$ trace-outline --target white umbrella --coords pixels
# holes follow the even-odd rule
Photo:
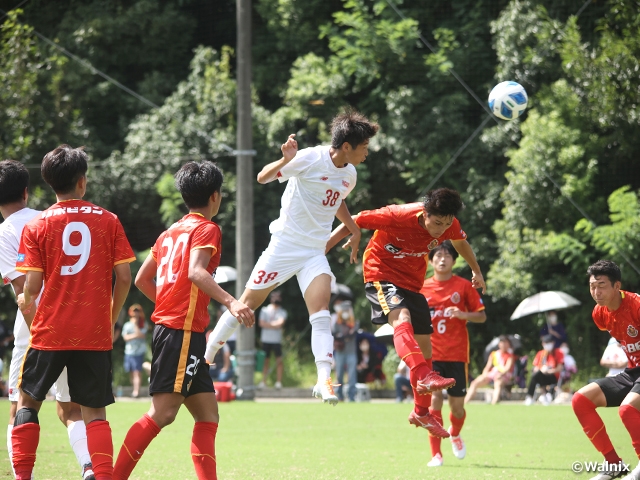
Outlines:
[[[579,305],[582,303],[570,295],[560,291],[545,291],[538,293],[523,300],[518,306],[510,318],[512,320],[518,319],[528,315],[555,310],[560,310]]]
[[[234,281],[237,279],[237,273],[235,268],[228,266],[219,266],[213,275],[215,280],[218,284]]]

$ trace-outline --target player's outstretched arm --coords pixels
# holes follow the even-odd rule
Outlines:
[[[472,248],[466,240],[452,240],[451,242],[456,250],[465,260],[471,268],[473,273],[472,278],[472,284],[474,288],[478,289],[478,288],[482,289],[482,294],[486,293],[486,285],[481,271]]]
[[[199,248],[191,251],[189,266],[188,277],[196,286],[211,298],[226,306],[234,317],[243,322],[245,326],[250,327],[255,324],[255,316],[252,309],[237,300],[231,295],[220,287],[206,270],[213,252],[213,248]]]
[[[150,253],[144,261],[135,278],[135,285],[145,296],[155,303],[156,301],[156,284],[154,279],[157,273],[157,263],[153,257],[154,256]]]
[[[291,134],[285,143],[280,147],[283,154],[282,158],[274,162],[268,164],[258,173],[257,180],[260,184],[266,184],[276,179],[278,172],[296,156],[298,149],[298,145],[295,139],[295,134]]]
[[[361,230],[353,219],[344,200],[343,200],[336,214],[336,218],[341,221],[343,225],[347,227],[348,231],[352,235],[344,245],[342,248],[345,249],[351,248],[350,263],[357,263],[357,257],[361,236]]]
[[[113,290],[112,307],[111,317],[112,321],[113,326],[117,321],[119,314],[123,307],[130,289],[132,279],[130,265],[129,263],[122,263],[114,266],[115,277],[115,281]]]

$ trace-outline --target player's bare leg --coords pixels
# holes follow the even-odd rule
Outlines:
[[[401,359],[405,361],[410,370],[410,381],[412,386],[414,398],[414,408],[409,417],[409,423],[426,429],[433,435],[445,438],[449,435],[428,411],[431,404],[431,392],[439,388],[432,388],[438,386],[432,378],[434,373],[426,361],[414,335],[410,311],[404,307],[389,311],[388,321],[394,328],[393,340],[396,351]],[[435,374],[441,384],[445,379]],[[446,383],[438,389],[447,388]],[[430,344],[427,350],[430,356]]]
[[[189,397],[185,399],[184,404],[192,415],[195,421],[191,445],[191,453],[198,480],[213,480],[217,479],[215,449],[215,441],[219,420],[218,407],[215,395],[214,393],[201,393]]]
[[[490,382],[490,378],[484,374],[481,374],[472,381],[470,385],[466,396],[464,402],[465,404],[471,401],[475,395],[477,388],[486,385]]]
[[[309,318],[312,328],[312,334],[311,343],[317,369],[317,382],[313,390],[313,395],[317,398],[321,398],[323,402],[334,405],[338,404],[338,398],[333,389],[330,376],[333,356],[333,337],[331,333],[329,305],[331,293],[331,276],[327,274],[321,274],[313,279],[304,293],[304,298],[309,314]]]
[[[88,449],[87,442],[86,427],[83,420],[81,406],[73,402],[63,402],[57,401],[57,413],[60,420],[67,429],[70,443],[82,471],[83,480],[94,480],[94,475],[91,459]]]
[[[234,317],[227,309],[219,319],[214,329],[211,333],[208,340],[205,353],[205,359],[210,363],[217,353],[238,328],[242,322]],[[263,304],[271,292],[280,285],[279,283],[264,289],[245,289],[239,300],[254,311]]]
[[[606,398],[600,386],[596,383],[590,383],[576,392],[572,398],[572,407],[585,433],[595,447],[605,458],[610,464],[618,464],[621,460],[614,448],[608,435],[604,424],[599,414],[597,413],[596,408],[601,407],[606,407],[607,403]]]

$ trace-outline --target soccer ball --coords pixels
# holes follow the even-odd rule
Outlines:
[[[489,107],[493,114],[504,120],[511,120],[520,116],[526,109],[528,102],[528,97],[526,91],[519,83],[512,81],[506,81],[500,83],[493,88],[489,95],[488,102]]]

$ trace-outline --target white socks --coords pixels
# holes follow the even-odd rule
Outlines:
[[[327,310],[323,310],[313,314],[309,318],[312,328],[311,342],[312,350],[314,355],[318,373],[318,383],[326,381],[330,376],[333,357],[333,344],[334,340],[331,333],[330,322],[330,312]]]
[[[238,321],[227,309],[220,318],[213,331],[210,333],[205,352],[205,358],[208,363],[212,363],[213,360],[216,354],[219,350],[233,334],[240,324]]]
[[[12,461],[12,433],[13,425],[9,424],[8,423],[7,434],[7,444],[8,456],[11,466],[13,474],[13,478],[15,478],[16,477],[15,472]]]
[[[91,462],[91,458],[89,454],[87,445],[86,428],[85,424],[83,420],[79,420],[72,423],[67,427],[70,444],[81,467]]]

